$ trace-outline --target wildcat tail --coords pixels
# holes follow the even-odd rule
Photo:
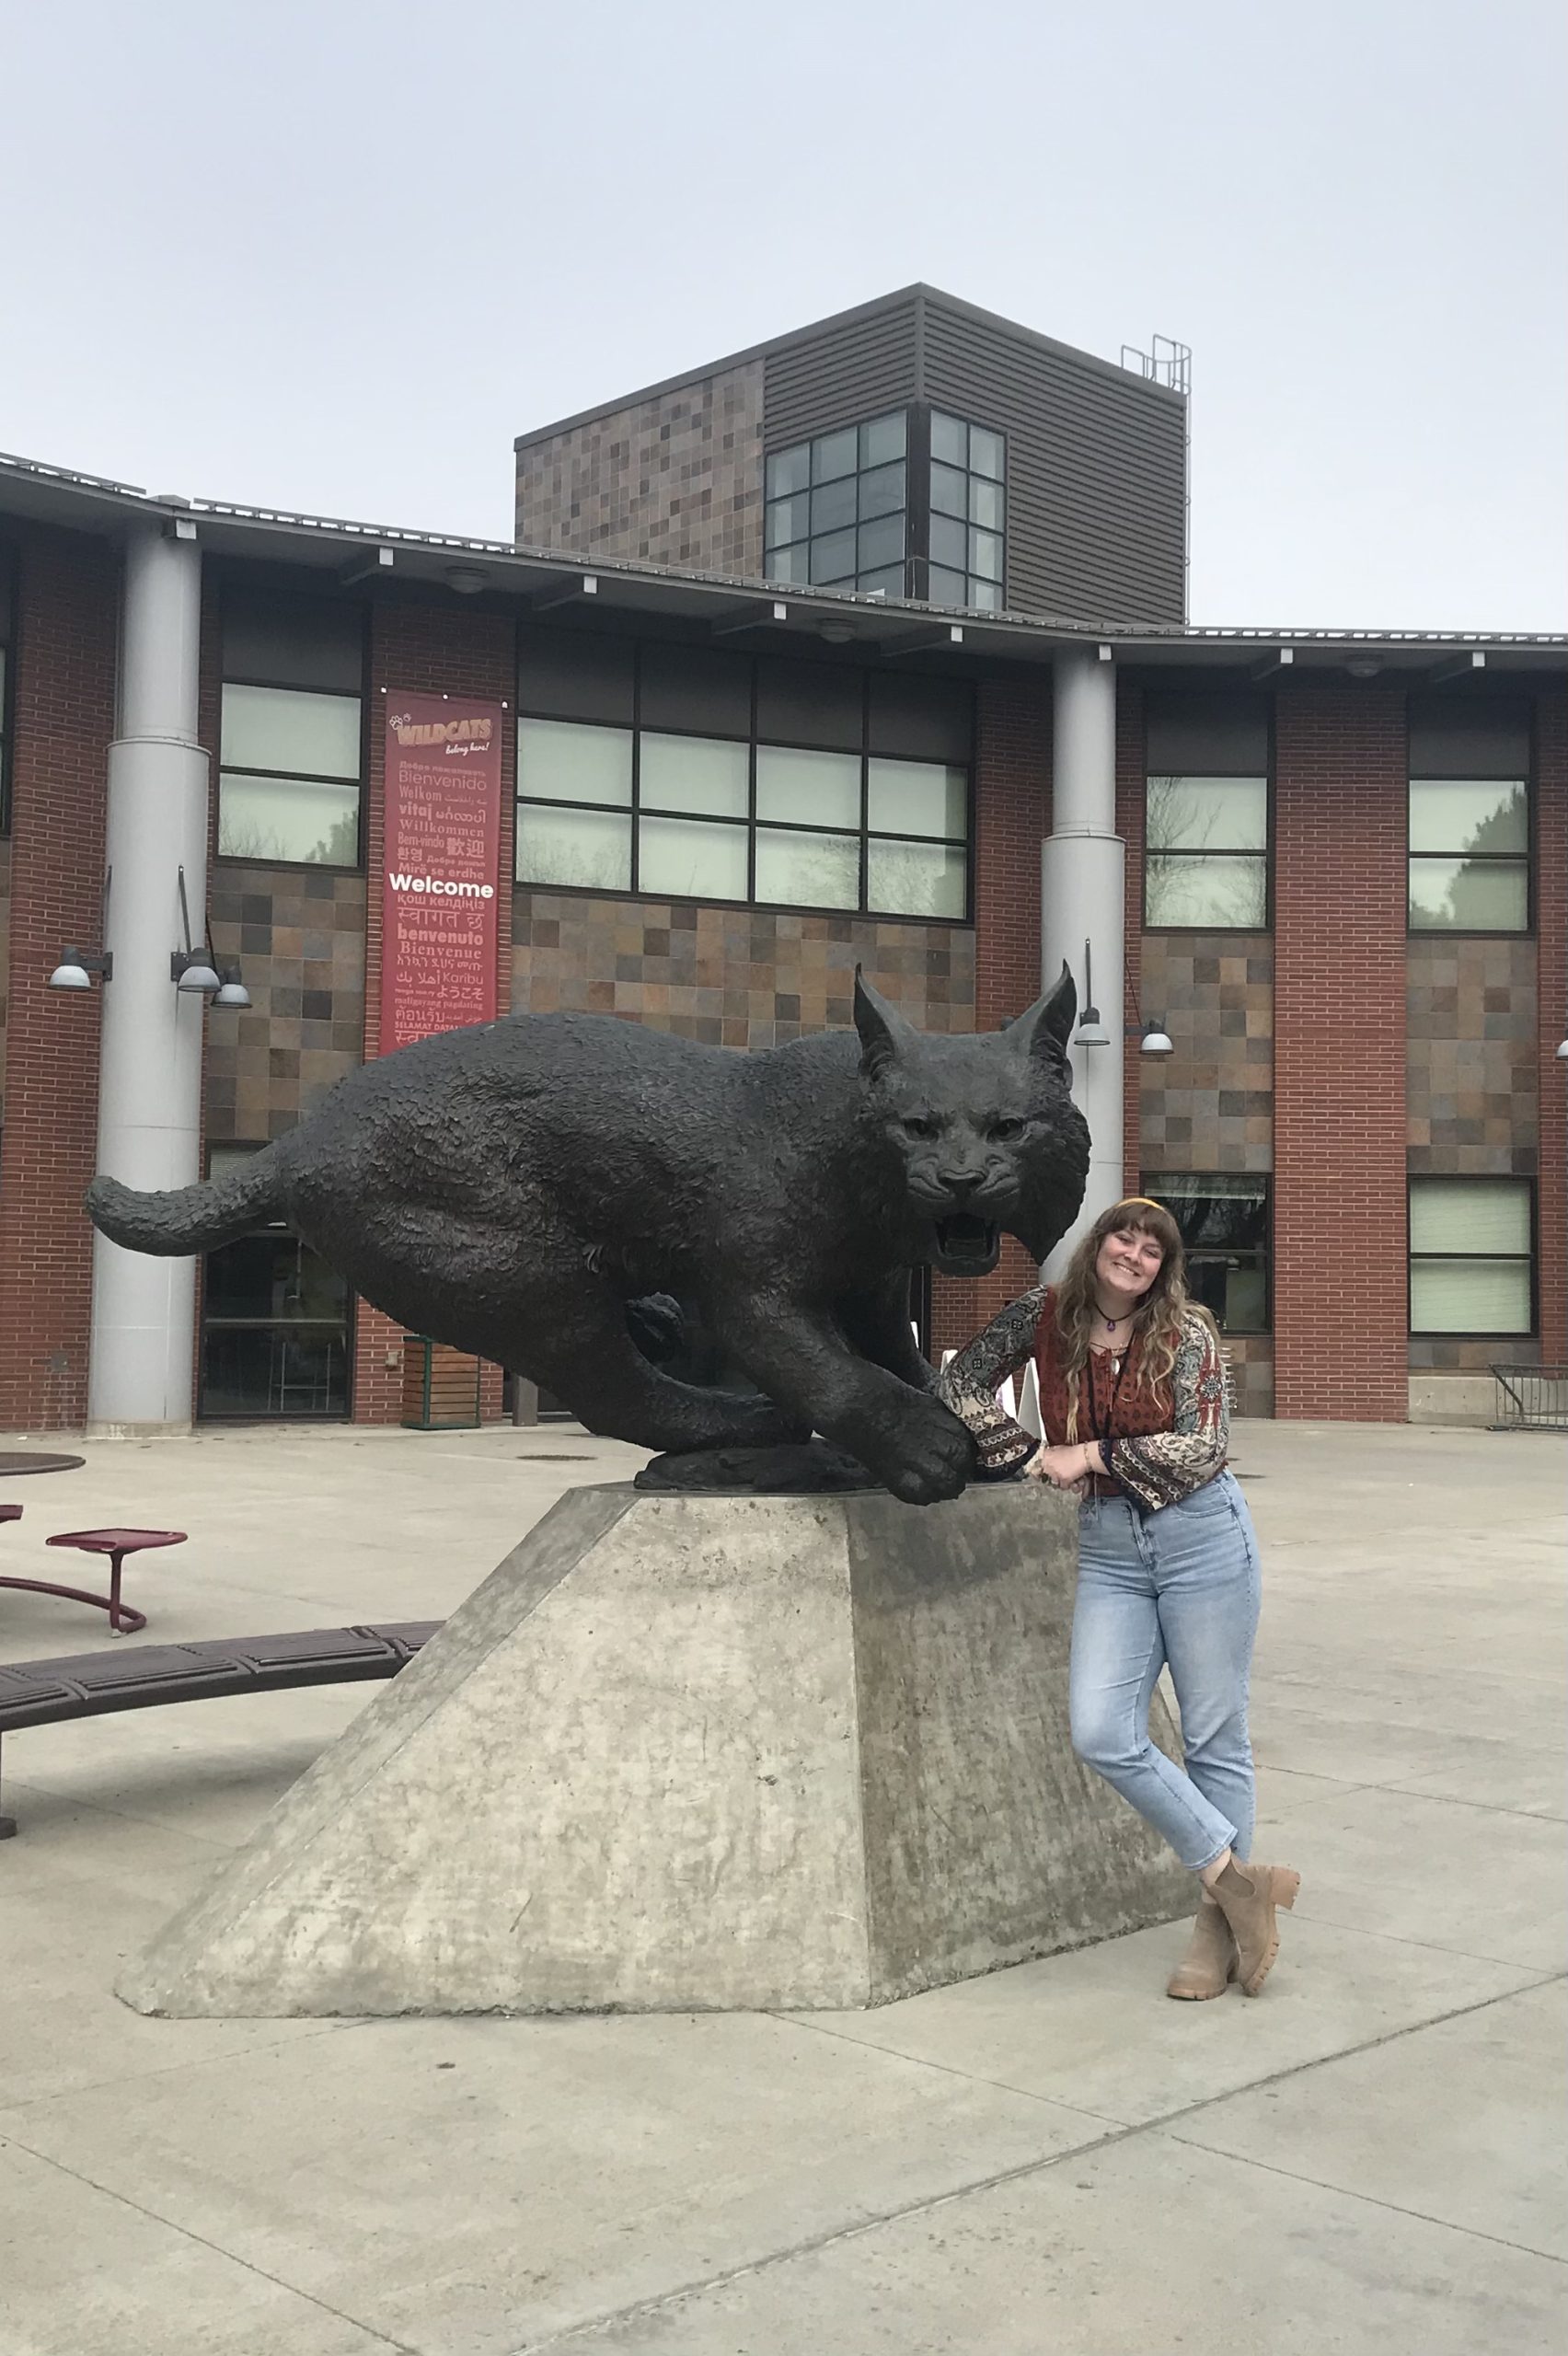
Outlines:
[[[94,1225],[110,1240],[125,1248],[158,1256],[193,1255],[230,1241],[281,1213],[283,1207],[282,1174],[273,1152],[264,1150],[225,1179],[165,1192],[142,1192],[103,1175],[92,1180],[84,1200]]]

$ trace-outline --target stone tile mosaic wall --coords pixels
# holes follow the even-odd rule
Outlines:
[[[763,546],[763,368],[760,360],[696,382],[632,407],[611,412],[517,451],[515,537],[520,546],[625,558],[761,578]]]
[[[916,1025],[934,1032],[970,1033],[974,1027],[974,943],[973,931],[956,927],[892,923],[847,916],[791,914],[520,891],[513,901],[513,1005],[514,1011],[571,1010],[610,1012],[680,1036],[736,1047],[765,1047],[851,1022],[854,967],[860,962],[878,988],[899,1003]]]
[[[1412,937],[1409,942],[1407,1005],[1407,1107],[1409,1165],[1412,1173],[1536,1177],[1538,1166],[1537,943],[1532,940],[1479,937],[1454,939]],[[1412,1370],[1482,1371],[1495,1360],[1532,1361],[1539,1345],[1528,1339],[1411,1337]]]
[[[213,941],[219,959],[238,958],[252,1008],[236,1015],[214,1010],[208,1016],[205,1075],[205,1132],[208,1143],[260,1143],[285,1132],[361,1060],[363,1036],[365,882],[362,875],[317,871],[215,865],[212,872],[211,902]]]
[[[1159,1017],[1172,1039],[1174,1051],[1168,1058],[1142,1058],[1129,1039],[1127,1066],[1137,1089],[1138,1138],[1128,1140],[1135,1184],[1137,1172],[1271,1172],[1273,1166],[1274,956],[1268,934],[1212,936],[1142,932],[1137,942],[1138,996],[1146,1019]],[[1271,1335],[1226,1337],[1238,1415],[1268,1417],[1274,1414],[1274,1343]]]
[[[1147,1171],[1266,1172],[1273,1169],[1274,955],[1269,935],[1201,936],[1144,933],[1141,943],[1139,1000],[1146,1018],[1159,1017],[1173,1042],[1174,1052],[1165,1058],[1138,1057],[1136,1040],[1128,1042],[1129,1058],[1138,1068],[1141,1167]]]
[[[1536,943],[1528,939],[1412,939],[1409,945],[1407,1006],[1407,1113],[1410,1170],[1417,1173],[1534,1176],[1537,1166],[1538,1129]]]

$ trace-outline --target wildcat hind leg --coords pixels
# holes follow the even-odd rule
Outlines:
[[[590,1430],[663,1452],[681,1452],[714,1447],[766,1446],[805,1437],[802,1428],[766,1396],[706,1390],[675,1380],[649,1360],[628,1331],[626,1301],[610,1288],[587,1278],[571,1287],[551,1288],[552,1299],[531,1299],[526,1336],[518,1335],[501,1360],[551,1391]]]

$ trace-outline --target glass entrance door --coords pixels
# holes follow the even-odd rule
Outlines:
[[[345,1418],[349,1412],[351,1299],[347,1285],[316,1253],[283,1228],[270,1228],[222,1246],[205,1256],[199,1415],[202,1418],[315,1420]]]

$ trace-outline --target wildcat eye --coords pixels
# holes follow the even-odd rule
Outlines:
[[[927,1139],[934,1138],[938,1134],[938,1125],[933,1119],[921,1116],[911,1116],[904,1119],[902,1126],[905,1135],[913,1138]]]
[[[994,1141],[1005,1142],[1015,1140],[1022,1135],[1025,1125],[1020,1119],[1007,1117],[996,1121],[991,1125],[989,1134]]]

